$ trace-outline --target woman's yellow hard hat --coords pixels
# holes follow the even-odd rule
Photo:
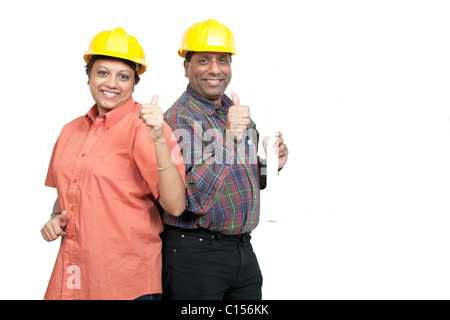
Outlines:
[[[204,52],[227,52],[231,54],[235,54],[235,43],[233,35],[227,27],[213,19],[210,19],[203,22],[193,24],[189,29],[187,29],[182,38],[182,44],[178,51],[179,55],[184,58],[187,51]]]
[[[97,34],[91,41],[88,49],[84,54],[84,59],[88,64],[92,55],[101,55],[119,58],[132,61],[138,64],[137,74],[139,75],[145,72],[147,68],[147,65],[144,52],[142,48],[135,37],[126,34],[125,30],[121,28],[117,28],[110,31],[103,31]]]

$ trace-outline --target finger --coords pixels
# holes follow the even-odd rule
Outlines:
[[[151,103],[153,105],[157,105],[159,97],[158,95],[154,95],[152,98]]]
[[[245,117],[250,117],[250,108],[247,106],[236,106],[234,110],[233,110],[236,115],[236,116]]]
[[[240,104],[240,100],[238,96],[235,92],[232,92],[231,94],[232,100],[232,104],[235,106],[239,106]]]
[[[149,114],[153,113],[153,107],[152,109],[151,105],[147,104],[148,105],[143,106],[140,111],[140,116],[141,118],[148,114]]]
[[[44,240],[49,241],[47,238],[47,233],[43,230],[45,229],[41,229],[41,234]]]
[[[277,149],[276,153],[280,155],[278,156],[280,156],[284,155],[286,150],[287,150],[286,145],[282,144],[281,143]]]
[[[50,238],[50,240],[54,240],[58,238],[58,236],[59,238],[58,231],[56,230],[61,229],[58,224],[58,226],[51,225],[50,228],[47,229],[48,234]]]
[[[155,129],[158,129],[163,127],[163,122],[159,119],[150,118],[145,120],[147,121],[145,122],[148,127],[151,127]]]
[[[238,125],[234,130],[236,131],[234,132],[244,133],[246,132],[248,127],[245,125]]]
[[[283,138],[279,136],[274,145],[275,148],[280,148],[283,144]]]
[[[143,105],[140,110],[139,114],[139,118],[142,119],[143,119],[144,114],[148,113],[147,112],[147,110],[144,105]]]
[[[288,155],[289,153],[287,146],[284,143],[282,146],[281,145],[279,150],[280,152],[280,156]]]
[[[66,234],[65,230],[64,232],[63,229],[59,226],[54,226],[53,231],[52,229],[54,236],[52,234],[53,240],[55,240],[60,236],[65,236]]]
[[[142,109],[142,117],[140,118],[157,117],[163,118],[163,113],[161,109],[157,107],[153,107],[155,108],[148,108]]]
[[[142,117],[142,119],[144,120],[144,124],[147,120],[153,119],[153,120],[161,118],[159,116],[155,116],[155,115],[148,113],[150,114],[144,114]]]
[[[66,234],[66,233],[61,226],[61,223],[58,223],[58,225],[53,225],[53,233],[55,234],[56,238],[53,240],[55,240],[60,236],[65,236]]]
[[[229,108],[230,111],[230,109],[235,112],[244,111],[250,111],[250,107],[245,105],[234,105]]]
[[[66,227],[68,219],[67,218],[67,213],[65,210],[61,212],[59,219],[59,225],[61,229],[64,229]]]
[[[278,131],[273,135],[276,137],[282,137],[283,135],[283,133],[279,131]]]
[[[155,125],[162,126],[164,122],[163,116],[159,115],[148,114],[143,116],[143,120],[146,125],[150,125],[154,126]]]
[[[289,153],[287,149],[286,149],[282,151],[280,151],[278,152],[279,158],[287,157]]]
[[[244,117],[246,118],[243,118],[237,121],[237,124],[245,126],[247,128],[250,124],[251,122],[249,117]]]
[[[53,241],[54,239],[54,238],[49,230],[52,228],[47,228],[47,227],[46,225],[43,229],[42,227],[41,233],[43,237],[46,241]]]

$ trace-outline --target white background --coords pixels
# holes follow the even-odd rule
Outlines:
[[[94,104],[88,89],[82,56],[93,36],[100,31],[121,27],[138,38],[146,53],[149,66],[134,94],[135,101],[148,102],[155,93],[162,95],[161,104],[164,109],[184,91],[187,84],[181,59],[176,53],[183,33],[191,24],[213,18],[227,25],[235,35],[237,52],[233,59],[233,79],[226,93],[237,91],[243,104],[248,104],[262,136],[272,134],[274,130],[282,130],[290,152],[288,164],[279,177],[277,185],[263,192],[263,217],[276,216],[277,223],[262,222],[253,235],[254,246],[264,275],[263,298],[268,299],[450,299],[449,219],[450,123],[450,5],[445,1],[234,1],[112,1],[15,1],[0,3],[1,49],[1,101],[0,134],[2,147],[0,219],[0,299],[41,299],[45,291],[60,242],[46,243],[38,232],[47,220],[56,196],[55,190],[45,187],[44,182],[53,145],[63,125],[86,112]]]

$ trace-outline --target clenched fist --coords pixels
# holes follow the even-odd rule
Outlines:
[[[45,240],[49,242],[52,241],[56,240],[59,236],[64,236],[67,234],[64,230],[66,226],[68,221],[66,211],[62,211],[62,213],[58,215],[53,216],[44,226],[41,230],[41,234]]]

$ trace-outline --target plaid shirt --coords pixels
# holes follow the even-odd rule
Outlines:
[[[216,106],[215,103],[199,95],[188,85],[187,89],[183,94],[165,114],[165,119],[177,138],[186,168],[186,211],[179,217],[174,217],[163,211],[162,216],[164,223],[181,228],[192,229],[200,227],[225,234],[239,234],[251,231],[256,227],[259,221],[260,201],[260,189],[264,187],[264,180],[260,179],[260,168],[264,166],[257,156],[257,150],[259,135],[253,121],[244,135],[241,143],[237,145],[227,142],[223,135],[226,125],[228,108],[232,105],[231,99],[225,95],[222,98],[222,106]]]

